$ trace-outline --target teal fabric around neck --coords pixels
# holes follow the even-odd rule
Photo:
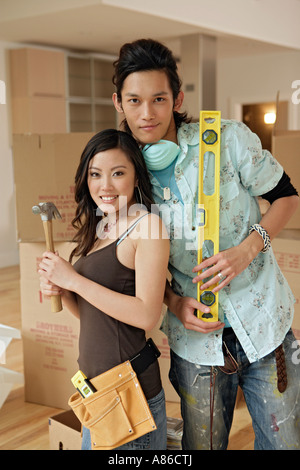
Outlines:
[[[147,166],[149,170],[153,170],[157,171],[162,170],[170,166],[177,157],[180,151],[180,147],[175,143],[170,141],[165,140],[161,140],[157,142],[152,144],[146,144],[142,150],[143,155]]]

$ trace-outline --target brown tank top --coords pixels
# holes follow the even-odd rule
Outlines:
[[[80,315],[79,357],[78,361],[79,367],[88,378],[92,378],[125,361],[135,356],[146,344],[145,331],[117,320],[111,317],[95,307],[78,295],[77,299]],[[128,268],[118,260],[116,252],[117,247],[143,217],[141,217],[120,237],[114,242],[81,258],[74,264],[74,268],[79,274],[112,290],[123,294],[135,296],[135,270]],[[142,373],[138,377],[147,399],[154,397],[159,393],[162,387],[158,362],[156,361]]]

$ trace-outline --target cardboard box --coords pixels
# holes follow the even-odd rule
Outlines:
[[[165,393],[166,401],[180,403],[180,399],[169,379],[170,361],[170,348],[168,344],[168,340],[166,335],[159,329],[161,325],[165,311],[165,306],[163,306],[161,317],[158,323],[155,328],[147,332],[147,338],[151,337],[160,351],[161,355],[158,360],[160,368],[162,383]]]
[[[75,415],[72,410],[55,415],[49,419],[49,446],[50,450],[81,450],[81,423]],[[181,445],[183,423],[182,419],[167,417],[167,450],[181,450]]]
[[[55,241],[68,241],[72,239],[75,233],[71,223],[75,215],[76,205],[74,199],[74,180],[81,154],[87,142],[95,134],[89,133],[68,134],[22,135],[14,135],[13,141],[14,174],[15,182],[17,225],[17,240],[22,242],[41,241],[45,239],[40,216],[32,214],[32,207],[42,202],[52,201],[61,213],[62,220],[53,221],[53,233]]]
[[[65,92],[66,85],[65,62],[65,55],[63,51],[53,51],[44,49],[26,48],[9,50],[12,118],[13,133],[17,134],[32,133],[44,133],[67,132],[67,112]]]
[[[294,318],[292,328],[296,338],[300,340],[300,230],[283,230],[272,242],[274,252],[278,264],[283,274],[287,280],[296,300]]]
[[[33,130],[37,133],[63,133],[67,132],[66,107],[66,102],[64,98],[57,98],[41,97],[20,97],[12,98],[13,131],[14,134],[20,134],[31,133]]]
[[[65,310],[58,313],[52,313],[50,309],[50,301],[43,298],[39,286],[38,265],[45,247],[45,243],[20,243],[21,310],[25,388],[25,400],[31,402],[62,409],[68,409],[68,399],[75,391],[70,379],[78,369],[77,359],[78,355],[79,320]],[[55,247],[64,258],[68,260],[73,244],[66,242],[59,242]]]
[[[81,423],[71,409],[69,410],[49,418],[49,442],[50,450],[81,450]]]
[[[19,49],[11,49],[9,52],[12,95],[15,97],[30,97],[37,96],[65,98],[66,92],[65,67],[65,53],[62,51],[37,48],[21,48]]]
[[[275,129],[272,138],[272,153],[273,155],[283,167],[285,171],[291,179],[291,182],[300,195],[300,131],[278,131]],[[300,229],[300,205],[297,210],[285,227],[287,229]]]

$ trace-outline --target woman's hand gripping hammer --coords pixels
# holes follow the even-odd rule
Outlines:
[[[54,248],[53,235],[52,223],[52,219],[57,218],[61,219],[61,215],[55,205],[51,202],[44,202],[32,207],[32,212],[35,214],[40,214],[42,221],[45,235],[46,243],[46,247],[47,251],[55,252]],[[51,298],[51,310],[53,313],[60,312],[62,309],[61,295],[52,295]]]

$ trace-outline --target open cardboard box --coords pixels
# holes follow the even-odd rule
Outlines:
[[[81,424],[80,422],[72,410],[67,411],[63,412],[49,418],[49,442],[50,450],[81,450]]]

